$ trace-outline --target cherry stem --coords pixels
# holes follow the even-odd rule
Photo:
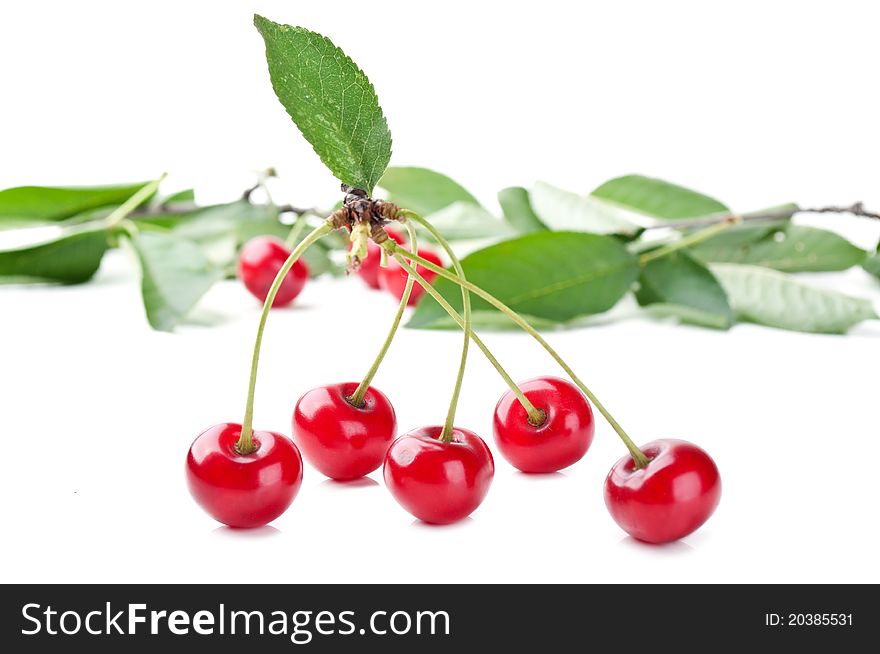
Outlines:
[[[410,298],[414,282],[413,276],[409,274],[408,278],[396,313],[390,329],[382,346],[371,367],[349,400],[355,407],[363,407],[365,395],[373,379],[386,355],[395,336]],[[411,225],[407,224],[411,250],[417,252],[417,235]]]
[[[691,247],[699,243],[710,239],[734,225],[742,222],[742,218],[736,215],[725,216],[724,221],[716,223],[701,230],[696,231],[666,245],[642,254],[639,258],[639,263],[643,266],[650,262],[685,248]]]
[[[461,287],[463,310],[463,323],[462,327],[464,337],[459,368],[446,419],[439,440],[443,442],[451,442],[453,437],[455,416],[463,382],[472,330],[471,305],[470,294],[465,288]],[[422,225],[438,243],[442,246],[449,256],[459,278],[465,279],[464,272],[459,260],[449,244],[434,226],[417,213],[409,210],[403,210],[404,215]],[[412,250],[417,253],[417,248]],[[417,267],[413,272],[417,273]]]
[[[486,291],[470,282],[461,279],[456,275],[445,269],[417,255],[408,257],[419,265],[455,283],[488,302],[504,314],[535,339],[562,368],[571,379],[590,400],[612,427],[621,439],[631,454],[637,469],[644,468],[649,463],[649,459],[635,444],[595,395],[574,372],[572,369],[535,329],[515,311]],[[396,244],[391,244],[385,246],[393,255],[397,249]]]
[[[471,339],[478,347],[493,366],[526,410],[529,416],[529,422],[534,426],[540,426],[546,419],[546,413],[542,410],[535,407],[526,396],[480,338],[475,331],[471,330],[470,335]],[[438,303],[459,326],[464,329],[464,320],[457,312],[430,283],[417,273],[415,268],[406,264],[398,252],[394,257]]]
[[[162,182],[167,177],[167,173],[163,173],[160,177],[144,185],[133,194],[122,204],[110,213],[105,220],[106,227],[109,229],[115,228],[123,220],[156,192]]]
[[[268,316],[278,291],[284,279],[296,262],[311,245],[334,229],[333,223],[328,220],[317,227],[304,239],[300,242],[287,258],[277,274],[268,292],[261,314],[254,346],[244,420],[240,437],[235,445],[236,450],[243,455],[252,454],[256,448],[253,441],[253,408],[258,367],[263,334]]]
[[[503,379],[507,384],[527,413],[529,423],[535,426],[540,426],[546,419],[546,413],[542,410],[535,407],[479,338],[473,329],[471,321],[463,320],[457,313],[441,296],[440,304],[478,346]],[[434,226],[420,216],[412,215],[411,217],[424,227],[443,248],[453,263],[460,278],[466,280],[459,260],[450,244]],[[436,296],[432,294],[436,301]]]
[[[307,220],[302,214],[298,215],[285,239],[285,243],[287,247],[292,248],[296,245],[303,230],[307,225]]]

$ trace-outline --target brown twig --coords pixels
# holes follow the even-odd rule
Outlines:
[[[296,216],[301,216],[308,213],[321,217],[327,217],[328,213],[320,211],[316,208],[301,208],[288,204],[280,205],[276,208],[280,214],[292,214]]]
[[[265,189],[266,180],[277,177],[277,173],[274,167],[270,167],[259,173],[257,181],[254,185],[245,190],[242,194],[242,199],[249,202],[253,193],[260,189]]]
[[[807,208],[799,210],[800,213],[848,213],[855,216],[880,220],[880,213],[872,212],[867,210],[862,202],[857,202],[849,206],[831,206],[815,208]]]
[[[163,204],[158,206],[141,208],[129,214],[131,218],[159,218],[165,216],[171,216],[196,210],[201,208],[194,203],[187,202],[185,203]]]
[[[880,220],[880,213],[868,211],[861,201],[848,206],[830,206],[814,208],[802,208],[793,204],[755,212],[740,214],[719,214],[691,219],[666,221],[644,227],[645,230],[662,228],[687,229],[705,227],[730,221],[735,218],[737,222],[747,222],[788,220],[797,214],[806,213],[831,213],[846,214]]]

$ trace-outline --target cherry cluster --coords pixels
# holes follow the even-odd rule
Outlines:
[[[342,481],[360,478],[382,467],[386,486],[403,508],[427,523],[446,524],[461,520],[478,508],[488,492],[496,470],[491,450],[480,436],[452,423],[469,340],[478,345],[510,386],[494,408],[493,429],[496,448],[511,465],[528,474],[552,473],[577,463],[587,452],[594,438],[595,422],[590,398],[622,438],[631,453],[616,462],[605,480],[604,497],[611,516],[631,537],[656,544],[682,538],[697,529],[712,515],[720,499],[721,483],[717,465],[703,449],[683,440],[661,439],[637,448],[592,393],[534,330],[527,329],[562,365],[575,383],[547,375],[515,385],[470,327],[468,292],[473,292],[516,314],[480,289],[466,282],[453,252],[435,230],[431,232],[452,258],[457,272],[446,270],[433,250],[417,247],[415,230],[409,227],[410,250],[401,234],[385,228],[388,220],[373,221],[369,232],[359,228],[362,222],[341,221],[337,214],[292,250],[279,240],[259,236],[242,248],[238,273],[246,288],[265,304],[255,349],[245,422],[214,425],[196,438],[188,453],[186,470],[190,492],[206,512],[230,527],[249,528],[264,525],[281,515],[294,500],[302,483],[303,459],[328,478]],[[311,243],[340,225],[350,229],[352,266],[369,286],[390,291],[402,302],[385,346],[364,381],[319,386],[301,396],[292,413],[292,440],[281,434],[251,429],[254,386],[263,327],[269,308],[290,303],[301,292],[309,272],[299,257]],[[405,307],[416,303],[426,291],[443,304],[430,283],[439,275],[460,284],[465,300],[464,318],[446,305],[451,317],[463,327],[465,338],[461,369],[446,424],[417,428],[398,437],[395,411],[388,397],[369,383],[391,341]],[[394,218],[403,222],[407,214],[431,230],[428,222],[410,212],[395,212]]]

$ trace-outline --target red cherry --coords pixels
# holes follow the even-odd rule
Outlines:
[[[586,398],[577,387],[565,380],[554,377],[539,377],[518,385],[535,407],[544,411],[546,420],[537,427],[529,422],[527,413],[512,391],[505,393],[496,406],[493,425],[496,443],[501,453],[509,463],[523,472],[536,473],[545,473],[558,471],[579,461],[590,447],[594,433],[594,421],[592,411]]]
[[[384,466],[384,479],[394,498],[408,511],[416,517],[428,523],[447,524],[466,518],[481,504],[488,491],[494,476],[494,462],[490,450],[481,438],[469,430],[454,428],[452,442],[438,440],[443,428],[439,426],[430,426],[413,430],[397,439],[387,451]]]
[[[382,248],[370,240],[368,243],[368,258],[362,262],[360,267],[357,272],[360,277],[372,288],[379,289],[379,274]],[[405,241],[403,237],[392,230],[386,229],[388,236],[398,244],[403,244]],[[351,250],[351,242],[347,248]]]
[[[248,241],[241,250],[238,262],[238,275],[248,290],[261,302],[265,301],[272,283],[292,251],[281,240],[274,237],[259,236]],[[309,276],[308,265],[300,258],[295,262],[283,281],[272,304],[273,307],[285,306],[293,301],[303,289]]]
[[[358,388],[358,383],[344,383],[318,387],[305,393],[297,402],[293,415],[293,436],[308,462],[326,476],[339,480],[355,479],[370,473],[381,465],[386,451],[396,435],[396,415],[391,403],[385,395],[373,387],[367,389],[362,407],[357,407],[348,400]]]
[[[248,455],[241,455],[234,448],[242,429],[241,424],[223,423],[211,427],[198,436],[191,446],[187,457],[186,476],[190,492],[200,506],[216,520],[232,527],[249,528],[265,525],[280,516],[293,501],[302,483],[303,467],[299,451],[290,439],[278,433],[266,431],[253,431],[253,438],[258,450]]]
[[[380,287],[388,291],[398,299],[402,298],[407,280],[408,274],[395,259],[390,257],[386,268],[379,268],[378,274]],[[437,265],[442,265],[441,259],[431,249],[419,247],[418,251],[419,255]],[[415,282],[407,306],[415,306],[424,293],[424,289],[419,284]],[[430,284],[438,274],[419,265],[416,271]]]
[[[614,465],[605,481],[605,500],[607,508],[618,525],[634,538],[651,543],[663,543],[679,539],[695,531],[712,515],[720,500],[721,482],[716,464],[704,450],[686,441],[670,439],[661,439],[649,443],[641,448],[650,461],[644,469],[636,470],[632,457],[626,455]]]

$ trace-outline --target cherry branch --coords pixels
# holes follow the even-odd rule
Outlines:
[[[197,210],[203,208],[192,202],[181,202],[141,208],[131,213],[129,217],[145,219],[166,217]],[[279,214],[290,214],[298,217],[309,214],[322,218],[327,218],[330,212],[313,207],[305,208],[287,204],[283,204],[276,207]],[[256,189],[252,187],[242,193],[242,200],[252,203],[251,194]]]
[[[861,201],[848,206],[832,206],[805,208],[792,204],[754,212],[739,214],[718,214],[697,218],[662,222],[645,227],[645,230],[662,228],[687,229],[711,226],[716,224],[734,221],[739,222],[750,222],[788,220],[797,214],[814,213],[826,213],[849,214],[855,216],[880,220],[880,213],[868,211]]]
[[[302,208],[287,204],[277,206],[278,214],[291,214],[299,217],[307,214],[311,214],[321,218],[327,218],[330,212],[320,210],[314,207],[310,208]]]
[[[849,206],[831,206],[815,208],[807,208],[799,210],[799,213],[847,213],[858,217],[862,217],[880,220],[880,213],[869,211],[865,208],[863,202],[857,202]]]

